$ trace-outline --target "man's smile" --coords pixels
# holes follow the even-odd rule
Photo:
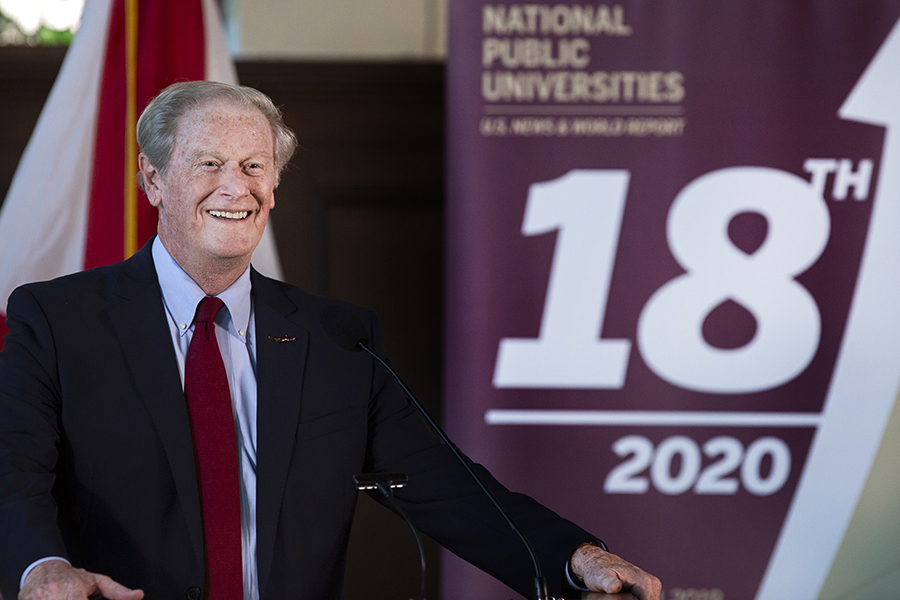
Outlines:
[[[242,220],[246,218],[250,213],[250,211],[231,212],[219,210],[210,210],[206,212],[208,212],[211,216],[224,219],[237,220]]]

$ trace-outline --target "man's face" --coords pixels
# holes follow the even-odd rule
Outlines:
[[[273,136],[269,122],[258,110],[223,101],[216,101],[187,112],[179,122],[176,140],[165,177],[142,155],[141,166],[151,204],[159,208],[159,236],[169,253],[190,273],[196,269],[213,271],[243,263],[245,267],[264,230],[269,212],[274,206],[274,191],[276,183]]]

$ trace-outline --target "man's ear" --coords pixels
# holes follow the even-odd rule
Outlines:
[[[158,169],[152,165],[149,159],[143,152],[138,155],[139,170],[144,184],[143,186],[148,199],[152,206],[159,207],[162,197],[160,185],[161,183],[161,175]]]

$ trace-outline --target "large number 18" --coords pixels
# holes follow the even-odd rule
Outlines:
[[[748,393],[769,389],[790,381],[806,368],[817,350],[822,323],[814,298],[795,278],[818,260],[829,238],[830,218],[824,200],[805,179],[780,170],[758,167],[734,167],[707,173],[687,185],[674,200],[667,220],[667,239],[672,254],[686,272],[661,286],[647,301],[637,324],[637,343],[643,360],[658,376],[681,388],[712,393]],[[600,339],[630,176],[622,170],[573,170],[557,180],[531,185],[522,232],[528,236],[559,230],[538,339],[505,338],[500,343],[494,377],[496,387],[547,388],[623,388],[631,344],[629,339]],[[711,345],[702,335],[703,322],[713,309],[731,299],[751,313],[757,325],[753,338],[741,348],[725,349]],[[741,212],[762,214],[768,225],[763,244],[749,255],[734,244],[727,233],[730,221]]]

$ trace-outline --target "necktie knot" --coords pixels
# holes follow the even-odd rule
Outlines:
[[[210,323],[214,322],[215,318],[224,305],[224,302],[220,299],[216,297],[206,296],[199,302],[194,323],[201,322],[206,322]]]

